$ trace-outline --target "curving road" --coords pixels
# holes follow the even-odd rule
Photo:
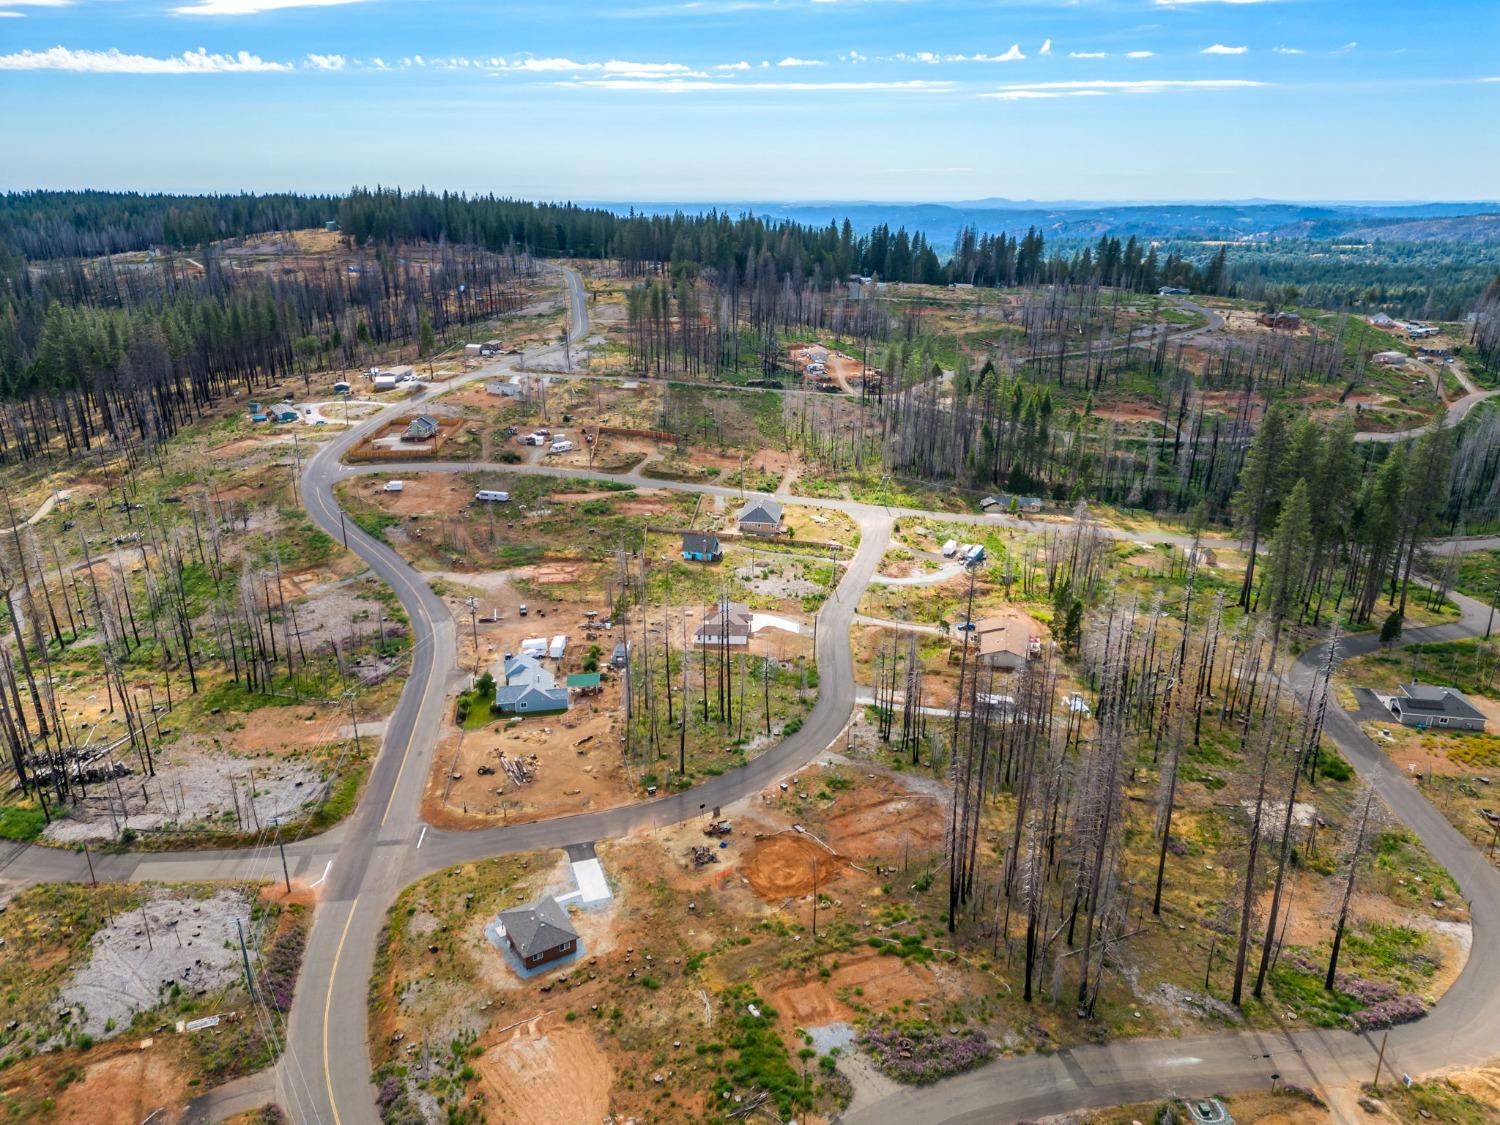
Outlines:
[[[1193,1097],[1269,1084],[1272,1076],[1307,1087],[1346,1085],[1369,1081],[1374,1070],[1379,1038],[1340,1030],[1284,1030],[1162,1040],[1127,1040],[999,1061],[931,1087],[905,1090],[845,1116],[846,1125],[866,1125],[905,1120],[941,1125],[978,1125],[1155,1099],[1172,1094]],[[1422,795],[1347,713],[1330,700],[1324,733],[1458,883],[1469,904],[1473,928],[1472,948],[1464,971],[1426,1018],[1391,1030],[1385,1063],[1387,1075],[1414,1074],[1491,1060],[1500,1050],[1500,1007],[1495,1002],[1500,966],[1500,874]],[[1407,631],[1404,641],[1449,640],[1482,634],[1489,607],[1457,595],[1464,617],[1457,623]],[[1327,646],[1305,652],[1285,677],[1304,705]],[[1341,657],[1364,655],[1379,646],[1377,637],[1363,634],[1340,642]]]
[[[730,804],[810,762],[838,738],[856,701],[849,633],[858,601],[884,554],[896,517],[911,515],[962,522],[996,523],[999,517],[877,507],[839,499],[797,498],[796,503],[844,511],[860,525],[861,541],[834,594],[821,610],[816,655],[821,680],[818,701],[800,730],[750,763],[687,791],[647,802],[533,823],[467,832],[434,831],[422,823],[419,810],[447,694],[456,678],[454,622],[444,603],[394,550],[342,520],[332,492],[337,481],[366,473],[503,471],[582,479],[607,477],[646,486],[739,497],[741,490],[549,467],[457,462],[348,467],[339,461],[388,411],[320,446],[302,476],[303,500],[317,525],[343,539],[397,593],[411,620],[415,644],[408,678],[357,810],[337,829],[286,848],[295,876],[319,887],[320,899],[288,1028],[288,1048],[277,1067],[214,1091],[192,1106],[191,1120],[214,1120],[274,1099],[302,1123],[376,1122],[368,1046],[367,993],[384,914],[403,886],[456,862],[606,838],[695,816],[706,806]],[[1157,1097],[1169,1091],[1190,1094],[1244,1086],[1275,1071],[1291,1082],[1336,1083],[1366,1077],[1374,1062],[1369,1042],[1344,1031],[1228,1035],[1159,1042],[1133,1040],[999,1062],[929,1088],[903,1091],[847,1117],[850,1122],[884,1122],[915,1114],[931,1122],[988,1122]],[[1492,1003],[1500,968],[1500,877],[1336,707],[1329,707],[1327,734],[1452,874],[1470,900],[1476,938],[1465,974],[1426,1020],[1393,1031],[1388,1060],[1413,1073],[1457,1062],[1483,1060],[1500,1045],[1500,1006]],[[222,851],[108,856],[94,860],[100,879],[221,880],[266,873],[265,853]],[[56,849],[16,846],[0,851],[0,878],[28,883],[88,878],[82,856]],[[1455,596],[1465,612],[1461,623],[1407,633],[1407,640],[1482,634],[1488,608]],[[590,319],[579,275],[567,269],[572,344],[586,338]],[[1317,651],[1304,655],[1287,677],[1305,695]],[[1145,543],[1189,541],[1188,537],[1105,529],[1113,536]],[[467,381],[514,369],[521,362],[514,357],[463,378]],[[390,408],[406,410],[455,386],[455,382]],[[1344,641],[1349,653],[1374,646],[1371,638]],[[1007,527],[1056,527],[1006,518]]]

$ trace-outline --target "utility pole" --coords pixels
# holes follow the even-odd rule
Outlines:
[[[279,823],[277,825],[277,843],[280,855],[281,863],[283,870],[285,884],[287,893],[291,894],[291,888],[287,863],[281,831]]]
[[[252,1003],[256,1002],[256,991],[243,932],[243,928],[240,919],[236,917],[236,925],[247,987]]]
[[[90,851],[85,844],[84,852],[90,875],[90,881],[92,886],[97,886],[97,880],[92,862]]]
[[[1372,1087],[1378,1094],[1378,1085],[1383,1064],[1383,1059],[1389,1034],[1388,1030],[1383,1033],[1378,1055],[1377,1060],[1377,1065],[1372,1083]]]
[[[480,653],[477,632],[477,598],[472,596],[467,599],[467,604],[470,611],[472,636],[474,647],[474,676],[478,678],[480,665]]]
[[[355,709],[354,698],[352,691],[346,695],[349,704],[355,749],[356,755],[361,753],[360,739],[357,722],[357,714]]]

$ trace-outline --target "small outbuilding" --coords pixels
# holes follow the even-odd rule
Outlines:
[[[506,941],[525,967],[531,969],[565,957],[577,950],[579,936],[571,925],[566,913],[553,897],[546,896],[529,906],[515,908],[501,912],[499,919]]]

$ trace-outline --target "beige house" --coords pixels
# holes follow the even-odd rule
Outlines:
[[[1011,617],[1000,616],[984,619],[975,623],[970,642],[978,651],[976,659],[979,665],[1002,671],[1015,671],[1027,660],[1031,639],[1029,630],[1025,624]]]

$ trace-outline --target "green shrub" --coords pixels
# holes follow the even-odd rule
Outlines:
[[[1354,771],[1348,762],[1339,754],[1335,751],[1326,749],[1320,754],[1318,769],[1321,776],[1327,779],[1337,782],[1347,782],[1354,776]]]

